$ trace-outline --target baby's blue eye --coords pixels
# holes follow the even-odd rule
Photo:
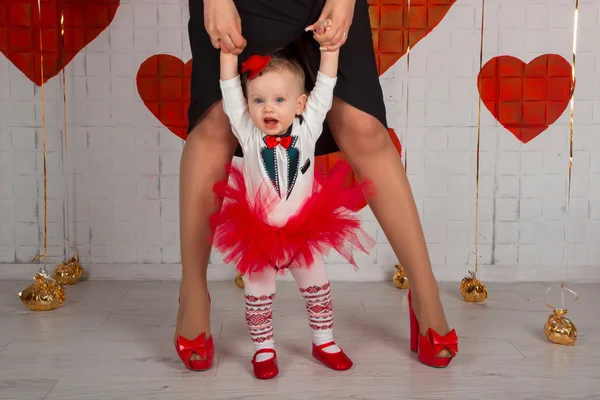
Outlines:
[[[276,100],[276,102],[280,103],[283,102],[284,102],[284,98],[282,97],[278,97]]]
[[[263,100],[261,99],[255,99],[255,103],[259,104],[263,103]]]

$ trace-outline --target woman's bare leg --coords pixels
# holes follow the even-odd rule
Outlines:
[[[182,271],[182,277],[180,289],[180,303],[175,334],[192,340],[205,331],[210,337],[210,305],[208,300],[207,271],[211,248],[209,241],[210,233],[209,218],[218,208],[213,191],[213,184],[227,177],[226,164],[232,160],[238,142],[231,131],[229,122],[219,101],[210,108],[190,133],[183,150],[180,168],[180,232]]]
[[[405,271],[410,282],[414,309],[423,334],[430,327],[440,334],[447,334],[449,328],[440,299],[438,286],[432,270],[427,248],[418,213],[410,186],[400,157],[385,128],[377,119],[335,97],[333,105],[327,119],[337,144],[355,171],[359,178],[373,182],[377,194],[369,200],[369,204]],[[440,356],[450,356],[445,350]]]

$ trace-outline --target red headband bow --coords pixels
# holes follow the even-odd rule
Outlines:
[[[242,63],[242,70],[241,68],[242,73],[250,72],[249,73],[248,79],[252,79],[259,75],[269,63],[272,57],[268,55],[264,56],[257,55],[253,55]]]

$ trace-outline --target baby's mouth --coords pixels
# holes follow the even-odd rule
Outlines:
[[[268,129],[272,129],[276,127],[278,122],[278,120],[273,118],[267,117],[268,118],[264,118],[264,123],[265,125]]]

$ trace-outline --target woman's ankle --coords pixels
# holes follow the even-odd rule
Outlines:
[[[188,339],[192,340],[199,334],[206,333],[207,338],[211,336],[210,311],[210,302],[208,292],[206,285],[187,285],[182,283],[180,290],[179,305],[176,329],[177,333]]]
[[[417,296],[411,289],[412,305],[420,327],[421,334],[425,334],[430,327],[439,334],[444,335],[450,331],[450,330],[441,301],[438,295],[427,293],[423,296]]]
[[[416,274],[410,274],[411,278],[409,278],[411,286],[410,290],[413,299],[424,300],[435,298],[439,298],[440,294],[439,285],[432,271],[431,273],[421,273],[417,276],[413,276]],[[405,271],[407,270],[405,267]]]
[[[188,278],[187,277],[182,279],[180,285],[180,296],[191,294],[201,294],[208,295],[208,284],[206,279],[197,276],[193,276]]]

